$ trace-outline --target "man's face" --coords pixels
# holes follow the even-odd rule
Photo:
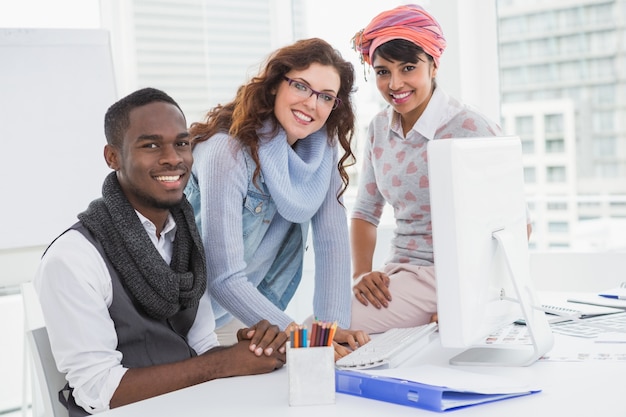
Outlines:
[[[124,193],[134,208],[152,220],[152,216],[161,214],[179,203],[183,197],[183,191],[190,175],[193,159],[188,131],[184,117],[176,106],[163,102],[154,102],[134,109],[130,113],[130,124],[124,136],[121,148],[109,145],[105,149],[105,157],[110,167],[117,171],[118,180]]]

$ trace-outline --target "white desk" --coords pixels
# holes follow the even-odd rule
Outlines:
[[[288,402],[287,368],[283,368],[270,374],[222,379],[205,383],[99,414],[100,417],[161,416],[205,417],[210,416],[248,416],[340,417],[432,416],[440,413],[338,393],[335,405],[289,407]],[[542,417],[585,416],[599,417],[626,416],[626,408],[622,403],[626,394],[622,380],[626,374],[626,362],[558,362],[540,361],[530,366],[521,368],[461,367],[465,370],[511,376],[536,383],[543,391],[537,394],[450,411],[455,416],[527,416]],[[561,352],[565,346],[580,351],[591,349],[597,352],[626,352],[626,344],[594,344],[585,340],[555,335],[556,341],[554,352]],[[433,341],[413,363],[449,366],[446,360],[458,351],[441,349],[438,339]]]

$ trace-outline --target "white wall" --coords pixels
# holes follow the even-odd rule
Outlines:
[[[103,177],[110,171],[103,158],[104,139],[103,122],[105,110],[116,100],[115,86],[107,31],[95,29],[0,29],[0,90],[2,94],[0,110],[3,120],[0,124],[0,143],[5,152],[3,171],[12,177],[0,183],[0,194],[8,198],[0,210],[0,250],[47,244],[76,220],[76,214],[84,209],[92,199],[99,196]]]

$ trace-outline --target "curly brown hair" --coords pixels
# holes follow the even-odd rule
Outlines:
[[[224,105],[218,105],[207,112],[204,122],[191,123],[190,131],[194,144],[208,139],[218,132],[226,132],[250,150],[251,155],[256,164],[253,179],[255,183],[260,173],[260,163],[258,155],[259,139],[257,132],[267,119],[273,123],[273,134],[277,133],[279,124],[274,114],[275,92],[287,73],[292,70],[304,70],[314,63],[330,66],[336,69],[340,77],[340,87],[337,95],[342,103],[331,112],[325,124],[330,145],[334,146],[336,139],[344,151],[337,165],[343,184],[342,189],[338,191],[337,199],[344,193],[349,183],[349,176],[345,169],[355,163],[355,158],[351,148],[351,144],[355,128],[355,117],[351,97],[354,87],[354,69],[351,63],[343,59],[340,53],[327,42],[316,37],[299,41],[279,49],[269,56],[261,72],[239,88],[233,101]]]

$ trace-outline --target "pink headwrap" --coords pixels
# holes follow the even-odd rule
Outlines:
[[[353,47],[361,56],[362,61],[370,64],[375,51],[380,45],[394,39],[402,39],[410,41],[423,48],[426,53],[433,57],[435,65],[439,67],[439,59],[446,46],[446,42],[439,23],[419,5],[403,5],[381,13],[372,20],[367,27],[356,34],[352,39]]]

